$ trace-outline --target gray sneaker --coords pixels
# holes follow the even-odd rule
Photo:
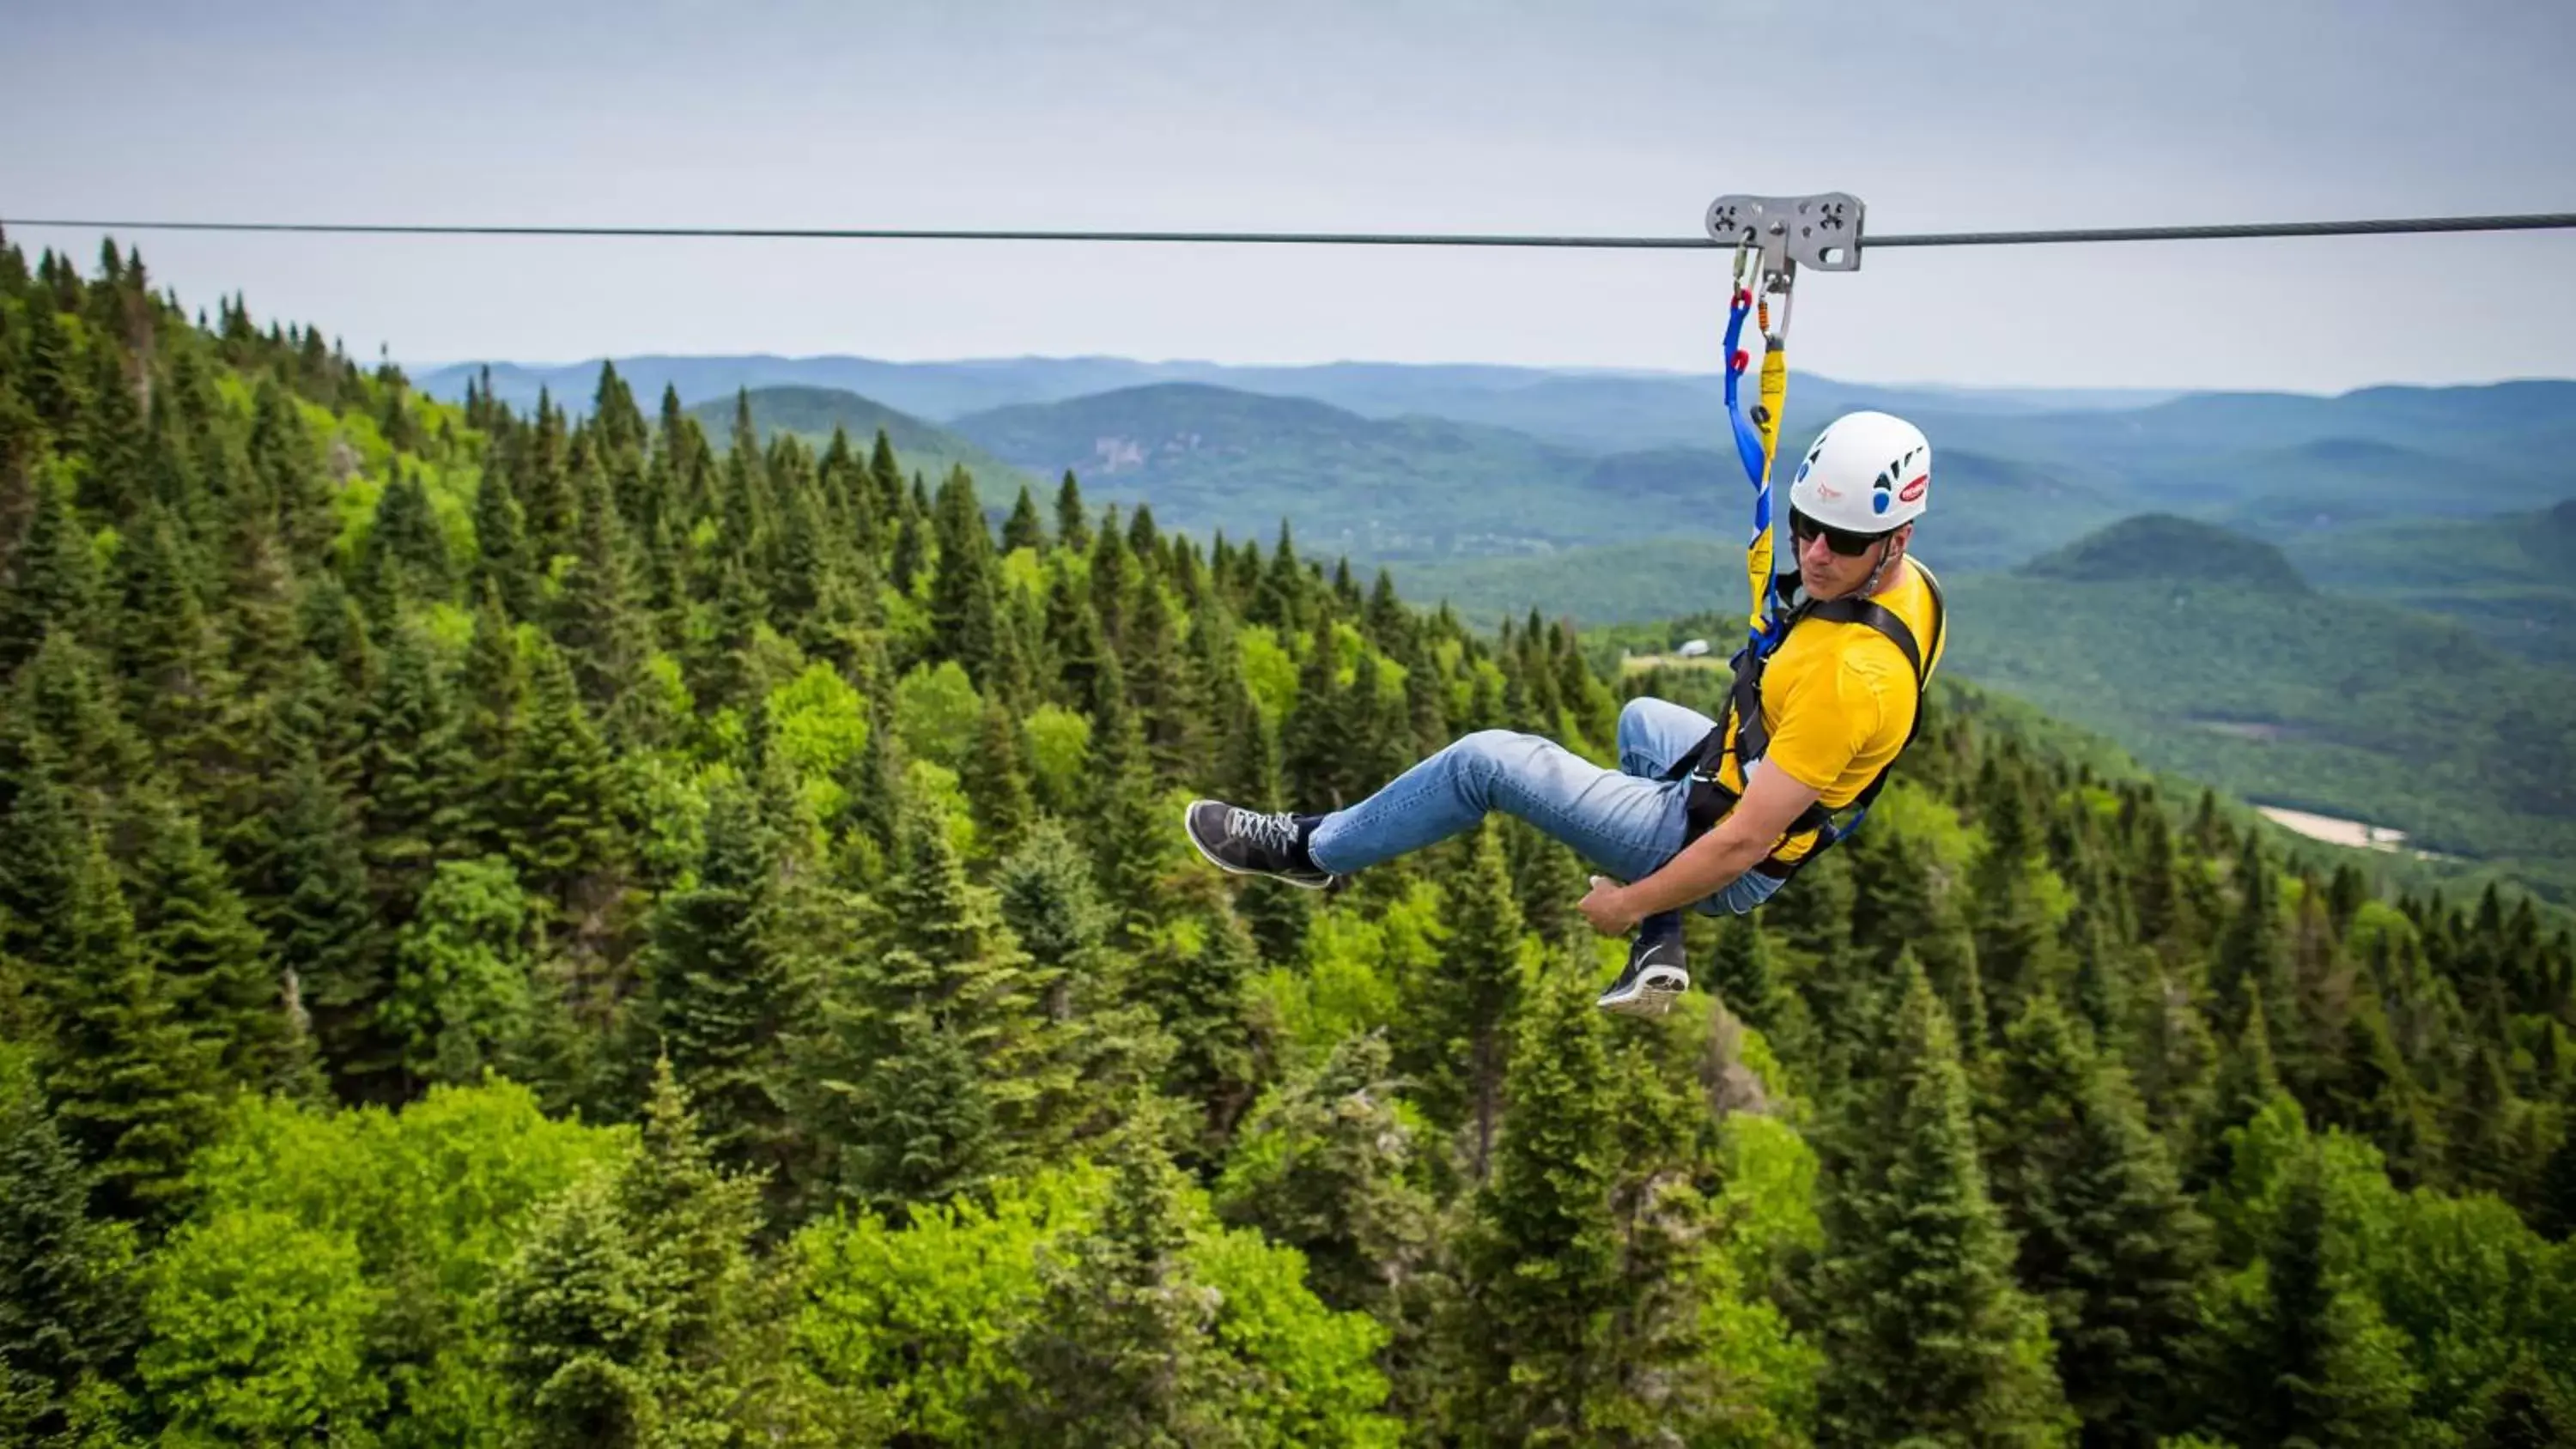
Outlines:
[[[1669,930],[1650,923],[1641,929],[1633,944],[1626,967],[1611,987],[1596,1000],[1596,1007],[1613,1013],[1652,1017],[1664,1015],[1689,985],[1678,916],[1674,916]]]
[[[1299,826],[1292,814],[1255,812],[1212,800],[1195,800],[1185,811],[1185,831],[1193,845],[1211,863],[1231,873],[1270,876],[1305,889],[1326,889],[1337,877],[1316,867],[1299,843]]]

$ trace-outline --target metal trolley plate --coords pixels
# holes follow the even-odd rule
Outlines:
[[[1800,197],[1722,196],[1712,203],[1706,216],[1709,236],[1723,243],[1757,245],[1761,251],[1765,271],[1783,271],[1790,262],[1822,271],[1855,271],[1860,268],[1864,206],[1858,198],[1846,193],[1825,193]]]

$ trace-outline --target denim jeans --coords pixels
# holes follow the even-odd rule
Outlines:
[[[1661,778],[1715,726],[1706,716],[1669,702],[1641,697],[1626,704],[1617,723],[1621,771],[1604,770],[1543,737],[1498,730],[1471,733],[1415,766],[1363,802],[1323,817],[1308,840],[1316,865],[1335,874],[1349,873],[1459,834],[1496,809],[1520,817],[1622,882],[1643,879],[1667,863],[1683,844],[1688,783]],[[1707,914],[1746,914],[1767,899],[1782,882],[1749,871],[1696,905]],[[1665,913],[1642,928],[1649,934],[1678,928],[1678,913]]]

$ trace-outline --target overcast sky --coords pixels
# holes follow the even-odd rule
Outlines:
[[[1880,232],[2576,209],[2576,6],[2532,0],[2160,0],[2153,2],[1667,0],[1083,0],[1079,3],[618,3],[0,2],[0,216],[490,223],[1503,231],[1693,235],[1716,194],[1853,191]],[[139,234],[148,265],[193,304],[239,288],[259,314],[316,320],[365,358],[560,361],[638,352],[848,353],[901,359],[1090,354],[1280,363],[1357,359],[1703,369],[1714,366],[1723,263],[1703,254],[1001,244],[312,238]],[[2576,375],[2576,232],[1877,253],[1860,273],[1802,277],[1791,353],[1802,368],[1876,382],[2288,388]],[[95,255],[97,235],[11,228],[14,240]]]

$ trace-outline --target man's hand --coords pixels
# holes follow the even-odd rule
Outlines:
[[[1606,877],[1590,876],[1590,890],[1578,905],[1581,912],[1597,931],[1606,936],[1623,937],[1633,933],[1643,917],[1624,904],[1622,887]]]

